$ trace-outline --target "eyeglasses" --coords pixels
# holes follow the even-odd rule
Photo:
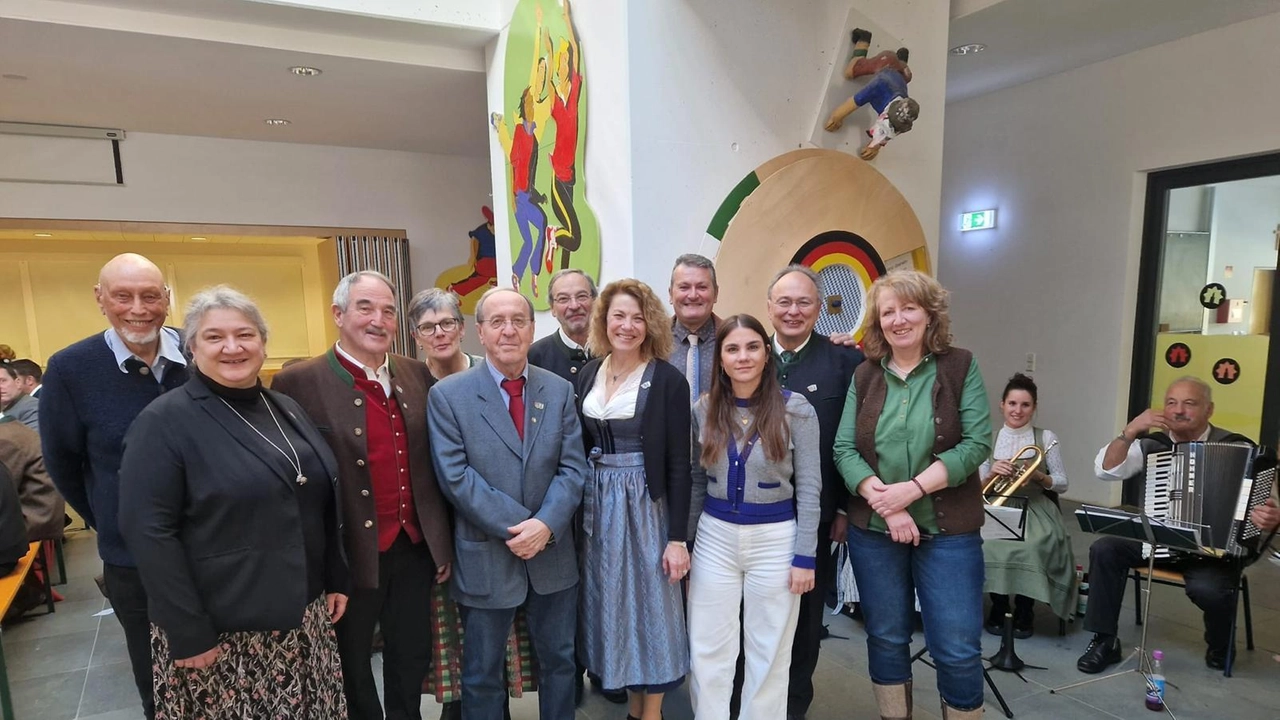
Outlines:
[[[580,292],[574,295],[564,294],[559,294],[552,297],[552,302],[557,305],[567,305],[573,302],[580,304],[587,304],[592,300],[593,296],[587,292]]]
[[[809,310],[815,306],[816,302],[809,298],[801,298],[795,299],[784,297],[776,300],[772,301],[775,306],[784,311],[789,311],[793,306],[803,311]]]
[[[433,335],[438,328],[445,333],[451,333],[457,330],[462,322],[454,318],[447,318],[437,322],[425,322],[415,326],[419,335],[426,336]]]
[[[494,331],[500,331],[509,326],[518,330],[524,329],[531,322],[528,317],[520,316],[509,318],[495,317],[487,320],[483,323]]]

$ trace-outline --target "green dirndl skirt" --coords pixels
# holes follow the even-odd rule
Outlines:
[[[1059,618],[1069,619],[1075,611],[1078,591],[1074,557],[1060,510],[1045,493],[1034,489],[1028,495],[1024,540],[987,540],[983,544],[986,575],[984,587],[985,592],[1009,595],[1023,595],[1047,604]]]

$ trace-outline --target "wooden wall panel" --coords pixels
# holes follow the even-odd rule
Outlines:
[[[310,355],[307,319],[307,308],[303,277],[303,262],[293,258],[254,258],[252,263],[202,258],[180,258],[172,261],[174,302],[181,308],[199,290],[218,284],[227,284],[252,297],[264,315],[269,328],[267,351],[271,357],[306,357]]]

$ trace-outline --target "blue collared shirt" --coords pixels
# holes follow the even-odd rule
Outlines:
[[[158,384],[162,382],[164,373],[171,364],[186,366],[187,362],[180,350],[180,338],[176,331],[168,327],[162,327],[159,336],[159,346],[155,362],[148,367]],[[114,328],[108,328],[104,334],[104,338],[114,357],[118,366],[122,373],[127,373],[126,361],[133,359],[143,362],[127,346]]]
[[[504,402],[504,405],[509,411],[510,407],[510,395],[502,386],[502,382],[508,378],[499,371],[486,356],[485,364],[498,387]],[[527,362],[519,375],[527,381],[529,364]]]

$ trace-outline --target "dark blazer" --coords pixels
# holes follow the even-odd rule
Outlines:
[[[656,359],[650,393],[641,422],[641,437],[645,463],[646,486],[653,501],[668,497],[668,540],[687,540],[691,485],[690,445],[691,421],[688,399],[690,391],[688,382],[680,371],[665,360]],[[600,358],[589,362],[579,374],[577,389],[577,409],[582,419],[582,402],[591,389],[602,363]],[[584,431],[584,447],[590,444]]]
[[[541,596],[569,589],[578,582],[578,560],[571,525],[581,501],[587,470],[572,385],[547,370],[528,364],[525,391],[525,434],[521,440],[486,361],[438,382],[428,397],[431,440],[441,489],[454,505],[456,559],[451,594],[464,606],[488,609],[511,609],[524,603],[530,587]],[[511,537],[507,529],[531,518],[542,520],[558,540],[529,560],[521,560],[504,544]]]
[[[843,412],[848,391],[855,369],[864,359],[862,352],[856,348],[836,345],[826,336],[814,332],[798,357],[784,369],[779,361],[779,379],[782,387],[805,396],[817,414],[820,432],[819,445],[822,481],[820,522],[827,523],[832,521],[837,509],[845,507],[848,501],[848,492],[835,464],[834,455],[834,442]]]
[[[220,632],[298,629],[308,604],[306,555],[294,473],[260,452],[261,438],[195,376],[182,387],[157,398],[140,413],[126,436],[120,474],[119,526],[134,557],[148,596],[149,618],[167,633],[173,658],[192,657],[213,648]],[[287,396],[267,390],[263,391],[317,454],[333,487],[326,533],[325,590],[348,593],[347,567],[340,540],[340,519],[337,495],[337,461],[301,407]]]
[[[571,383],[576,383],[577,376],[589,359],[584,350],[575,350],[566,345],[561,337],[560,332],[556,331],[532,344],[528,353],[528,362],[536,366],[549,370]]]
[[[372,483],[366,462],[367,452],[365,393],[355,386],[354,378],[339,362],[332,347],[326,353],[285,369],[272,380],[272,389],[290,396],[306,410],[338,460],[339,484],[345,528],[344,538],[355,587],[377,589],[379,576],[378,529]],[[435,382],[424,362],[393,354],[387,358],[393,394],[401,407],[407,435],[412,492],[418,521],[436,566],[452,563],[454,555],[448,507],[440,491],[434,471],[426,417],[428,392]]]

